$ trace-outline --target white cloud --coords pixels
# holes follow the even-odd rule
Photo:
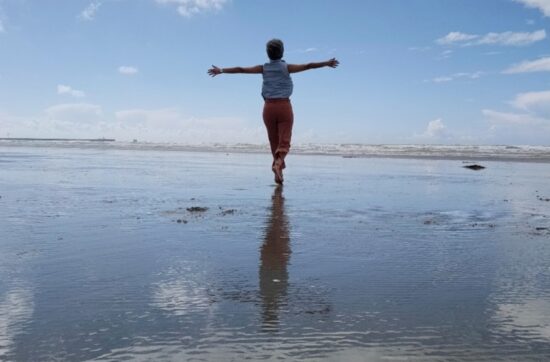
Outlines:
[[[508,74],[526,73],[533,72],[541,72],[550,71],[550,57],[546,57],[537,60],[531,61],[524,61],[518,64],[512,66],[504,71],[503,73]]]
[[[412,46],[414,47],[409,47],[408,50],[412,51],[425,52],[431,50],[431,48],[430,46],[426,46],[422,47]]]
[[[461,78],[465,79],[469,79],[471,80],[480,78],[480,77],[486,73],[479,71],[471,73],[465,72],[455,73],[451,75],[437,77],[432,79],[431,82],[437,83],[441,83],[453,81]]]
[[[204,12],[213,11],[217,11],[221,10],[228,0],[155,0],[156,3],[162,4],[175,5],[179,14],[185,17],[190,17],[196,14]]]
[[[509,31],[501,33],[491,33],[487,34],[471,45],[481,45],[485,44],[490,45],[517,46],[522,46],[529,45],[542,40],[546,38],[546,30],[539,30],[531,33],[527,32],[511,32]]]
[[[446,127],[443,123],[441,119],[437,119],[429,122],[427,127],[423,134],[425,136],[431,138],[439,138],[445,135],[446,131]]]
[[[138,68],[137,68],[133,66],[120,66],[118,69],[119,73],[123,74],[124,75],[134,75],[138,73],[139,72]]]
[[[540,10],[546,17],[550,17],[550,0],[515,0],[516,2],[521,3],[525,6],[529,8],[532,8]]]
[[[4,23],[5,21],[5,16],[2,7],[1,8],[2,1],[0,0],[0,34],[5,33],[6,31]]]
[[[222,118],[198,118],[185,115],[175,108],[149,110],[145,109],[132,109],[115,112],[115,119],[117,127],[124,130],[124,138],[128,139],[132,134],[132,138],[183,143],[191,144],[204,143],[265,143],[265,131],[261,125],[250,127],[242,120],[230,117]]]
[[[510,31],[499,33],[492,32],[484,35],[469,34],[458,32],[451,32],[445,36],[436,40],[436,43],[443,45],[460,45],[465,46],[488,45],[515,46],[526,46],[545,39],[546,37],[546,31],[542,29],[534,32],[512,32]]]
[[[94,123],[103,119],[103,112],[101,106],[85,103],[71,103],[67,104],[61,104],[49,107],[45,111],[45,113],[49,119],[74,123]]]
[[[472,79],[477,79],[486,73],[479,71],[476,72],[470,73],[457,73],[456,72],[455,77],[466,77]]]
[[[487,120],[490,126],[490,133],[498,139],[507,139],[517,144],[520,139],[522,143],[541,144],[547,144],[550,137],[550,91],[543,91],[541,92],[530,92],[518,94],[513,101],[508,102],[514,109],[514,111],[508,112],[497,111],[489,109],[483,109],[482,113]]]
[[[100,1],[93,1],[80,13],[79,17],[80,19],[89,21],[94,20],[96,14],[102,4]]]
[[[176,108],[154,109],[129,109],[107,114],[99,105],[83,103],[72,103],[55,105],[44,110],[43,113],[31,118],[18,117],[0,112],[0,129],[1,137],[32,137],[55,138],[114,138],[120,141],[130,141],[134,139],[151,142],[170,142],[184,144],[242,143],[265,144],[267,141],[263,124],[254,122],[250,125],[242,119],[234,117],[223,117],[201,118],[186,115]]]
[[[514,123],[518,124],[523,123],[538,123],[547,121],[550,125],[550,91],[539,91],[537,92],[529,92],[517,94],[515,98],[508,103],[517,110],[524,112],[522,113],[505,113],[488,110],[484,110],[483,113],[493,119],[507,123]]]
[[[309,53],[318,52],[319,50],[318,48],[314,47],[310,47],[308,48],[300,48],[292,51],[288,51],[293,53],[295,52],[298,53]]]
[[[530,92],[518,94],[514,100],[509,103],[514,107],[526,111],[532,114],[550,118],[550,91],[542,91],[538,92]]]
[[[58,85],[57,88],[57,93],[61,95],[67,94],[77,98],[84,97],[85,97],[85,92],[84,92],[80,90],[73,89],[72,87],[65,85]]]
[[[465,136],[459,134],[455,132],[450,131],[441,118],[439,118],[429,122],[423,132],[419,134],[416,133],[408,140],[405,142],[410,142],[430,144],[438,143],[442,144],[447,143],[460,143],[462,142],[471,143],[472,140]]]
[[[537,125],[542,123],[544,121],[542,119],[535,116],[529,114],[523,113],[501,112],[488,109],[483,109],[482,114],[487,117],[489,122],[492,126],[494,128],[499,125],[513,125],[518,126]]]
[[[437,77],[432,80],[434,83],[438,83],[449,82],[453,80],[455,78],[448,76],[440,76],[442,77]]]
[[[440,53],[436,59],[437,60],[442,60],[449,59],[451,56],[453,52],[454,51],[450,49],[446,49]]]
[[[436,40],[436,44],[437,43],[441,45],[448,45],[462,42],[467,41],[478,38],[479,36],[480,35],[469,34],[458,32],[450,32],[445,36]]]

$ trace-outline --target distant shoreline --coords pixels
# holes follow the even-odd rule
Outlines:
[[[49,141],[72,142],[114,142],[117,140],[113,139],[102,138],[96,139],[82,139],[62,138],[0,138],[0,141]]]
[[[347,159],[356,158],[418,159],[437,160],[450,160],[467,162],[482,161],[550,163],[550,146],[513,146],[499,145],[495,146],[457,145],[430,145],[426,144],[410,145],[379,145],[357,144],[297,144],[292,147],[291,153],[295,155],[324,156],[342,157]],[[0,147],[13,148],[63,148],[140,151],[174,152],[203,152],[269,154],[269,146],[264,144],[215,144],[193,145],[161,143],[137,142],[122,142],[111,139],[43,139],[21,138],[0,138]]]

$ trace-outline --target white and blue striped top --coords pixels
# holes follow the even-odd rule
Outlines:
[[[262,95],[264,99],[269,99],[288,98],[291,96],[293,89],[293,83],[288,70],[286,62],[283,60],[271,60],[270,62],[263,65],[263,76]]]

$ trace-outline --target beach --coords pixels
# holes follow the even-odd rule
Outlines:
[[[401,150],[375,154],[311,150],[288,155],[284,187],[274,185],[269,153],[219,147],[203,149],[91,146],[67,144],[25,146],[3,143],[0,150],[0,361],[78,360],[112,361],[129,360],[219,361],[262,360],[351,361],[406,360],[550,360],[550,167],[548,148],[532,148],[532,157],[511,147],[505,157],[489,150],[478,157],[449,146],[447,153],[419,148],[425,155]],[[478,172],[463,167],[474,162],[486,167]]]

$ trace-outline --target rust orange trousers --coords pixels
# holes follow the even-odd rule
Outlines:
[[[289,151],[292,133],[293,121],[293,112],[291,103],[289,99],[266,99],[263,111],[263,118],[267,131],[274,163],[277,158],[281,158],[283,161],[283,169],[285,166],[284,159]]]

